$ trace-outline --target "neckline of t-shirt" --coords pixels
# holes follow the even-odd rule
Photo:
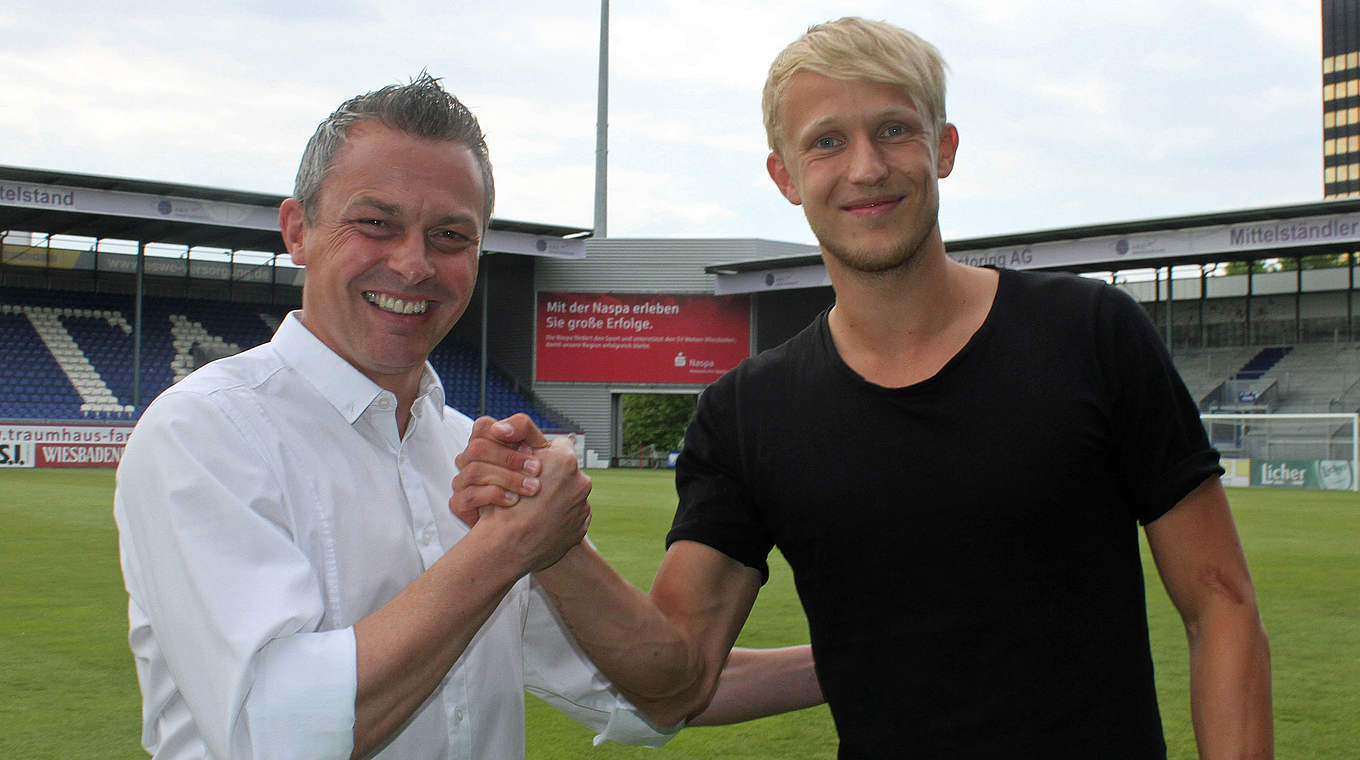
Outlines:
[[[866,379],[846,363],[835,347],[829,328],[829,307],[821,312],[818,319],[818,330],[822,347],[838,370],[847,375],[858,384],[876,392],[900,395],[926,392],[954,372],[956,367],[965,361],[988,337],[994,329],[993,325],[1002,306],[1003,298],[1009,298],[1011,272],[1007,269],[988,266],[982,268],[993,269],[998,272],[997,288],[987,314],[982,323],[969,339],[936,373],[925,379],[907,386],[897,387],[881,386]]]

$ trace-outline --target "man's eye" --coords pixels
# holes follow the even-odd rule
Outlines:
[[[464,233],[451,229],[434,231],[430,234],[431,244],[445,251],[458,251],[468,248],[474,240]]]
[[[826,149],[833,148],[838,145],[838,141],[836,138],[829,136],[818,138],[814,143],[817,148]]]
[[[886,137],[898,137],[904,135],[906,132],[906,128],[902,125],[898,124],[894,124],[883,127],[882,134]]]

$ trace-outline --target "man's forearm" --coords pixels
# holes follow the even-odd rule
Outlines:
[[[436,687],[492,613],[511,586],[524,573],[495,558],[487,545],[470,536],[461,541],[389,603],[355,624],[357,681],[353,756],[364,757],[412,714]]]
[[[590,545],[582,543],[567,553],[556,565],[534,574],[582,648],[622,693],[655,722],[671,726],[701,708],[716,680],[716,668],[704,662],[696,644],[647,595],[617,574]],[[711,669],[715,672],[705,685],[705,673]]]
[[[1206,760],[1253,760],[1273,757],[1273,713],[1271,691],[1270,658],[1268,639],[1253,605],[1225,609],[1207,616],[1187,628],[1190,647],[1192,716],[1200,757]]]
[[[353,757],[360,757],[371,751],[414,712],[454,664],[515,582],[531,571],[549,565],[583,537],[589,514],[584,492],[578,498],[562,500],[568,507],[552,509],[548,500],[514,510],[502,511],[478,522],[466,536],[390,602],[355,624],[357,676]]]
[[[739,722],[814,706],[825,701],[816,675],[809,645],[772,649],[733,648],[722,672],[716,691],[707,707],[689,722],[690,726],[717,725]]]

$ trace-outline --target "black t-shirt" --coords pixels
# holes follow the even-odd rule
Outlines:
[[[841,738],[841,757],[1165,757],[1154,689],[1136,525],[1156,520],[1205,479],[1221,473],[1194,405],[1143,309],[1122,292],[1090,279],[1002,270],[992,311],[969,343],[932,378],[899,390],[872,385],[844,364],[834,348],[824,314],[787,343],[746,361],[704,391],[677,464],[678,511],[667,540],[701,541],[768,575],[766,556],[777,545],[790,564],[809,622],[817,669]]]

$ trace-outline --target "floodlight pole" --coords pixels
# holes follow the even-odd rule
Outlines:
[[[483,265],[479,269],[479,275],[481,279],[481,303],[479,367],[479,416],[488,414],[487,397],[488,365],[488,329],[490,277],[485,264],[485,254],[483,254]]]
[[[145,241],[138,241],[136,273],[136,290],[134,320],[133,351],[133,396],[132,401],[134,409],[141,406],[141,356],[144,286],[145,254]]]
[[[1173,326],[1174,298],[1173,287],[1174,277],[1174,266],[1169,263],[1168,270],[1166,294],[1167,300],[1166,311],[1165,334],[1165,339],[1168,355],[1174,356]]]
[[[598,73],[596,158],[595,179],[594,224],[593,236],[598,239],[607,238],[607,130],[608,108],[608,32],[609,0],[601,0],[601,12]]]

